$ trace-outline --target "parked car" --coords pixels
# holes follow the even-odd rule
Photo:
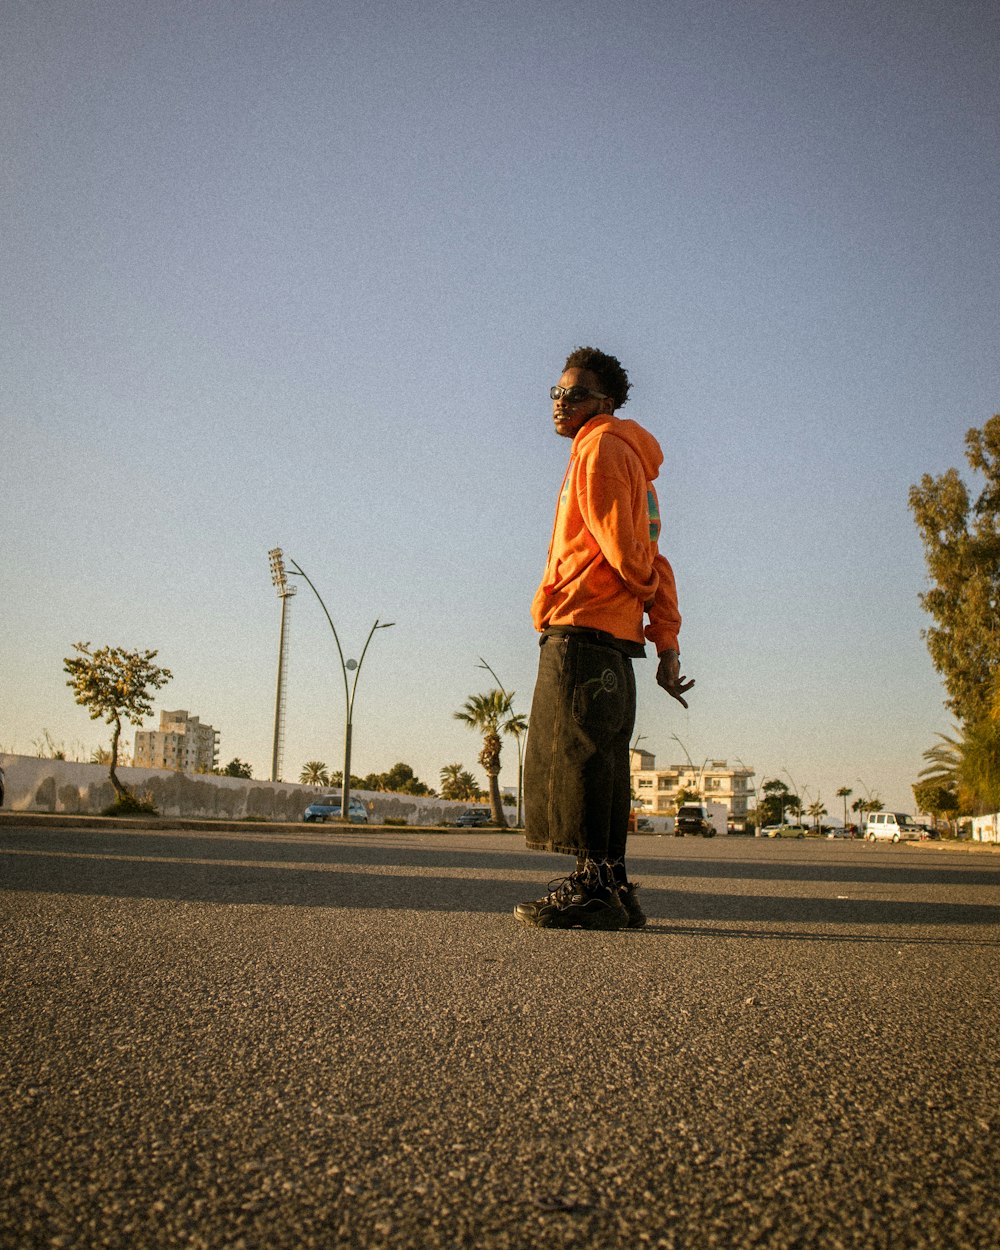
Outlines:
[[[303,815],[303,820],[307,822],[324,822],[330,818],[339,819],[342,808],[342,794],[328,794],[308,806]],[[368,824],[368,812],[363,802],[355,797],[350,797],[348,805],[349,822],[353,823]]]
[[[483,827],[492,824],[491,814],[489,810],[479,807],[466,809],[458,818],[455,824],[461,827]]]
[[[806,830],[804,826],[798,825],[786,825],[768,826],[762,830],[762,835],[771,838],[804,838],[806,835]]]
[[[829,839],[837,839],[844,838],[849,839],[853,837],[853,833],[849,827],[835,827],[830,828],[825,835]]]
[[[887,840],[897,843],[902,840],[920,840],[926,836],[924,830],[909,814],[883,811],[868,814],[865,826],[865,838],[870,841]]]
[[[674,834],[679,837],[688,834],[710,838],[716,836],[716,827],[712,821],[708,807],[704,804],[703,803],[682,804],[678,809],[674,828]]]

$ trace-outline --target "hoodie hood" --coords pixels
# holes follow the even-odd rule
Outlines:
[[[663,453],[656,438],[636,422],[629,419],[620,419],[611,414],[602,414],[595,417],[579,430],[573,441],[573,454],[582,454],[603,435],[611,435],[624,441],[638,456],[647,480],[651,482],[656,479],[663,461]]]

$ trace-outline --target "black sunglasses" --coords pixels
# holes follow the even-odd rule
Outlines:
[[[554,401],[561,399],[572,405],[584,402],[587,398],[608,399],[607,395],[595,392],[583,386],[564,387],[557,385],[550,387],[550,398]]]

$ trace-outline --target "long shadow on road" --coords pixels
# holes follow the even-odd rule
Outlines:
[[[378,841],[356,843],[351,834],[317,833],[305,836],[262,834],[237,837],[153,830],[127,831],[0,830],[0,850],[164,859],[237,861],[245,863],[371,866],[458,869],[523,869],[543,877],[550,867],[560,873],[569,862],[565,857],[545,857],[526,850],[518,834],[510,834],[511,847],[497,852],[467,845],[453,850],[434,843],[415,844],[420,835],[381,835]],[[632,842],[629,860],[631,875],[754,881],[811,881],[873,884],[1000,887],[1000,868],[968,864],[957,868],[917,864],[902,858],[915,853],[902,848],[856,848],[879,859],[865,865],[828,859],[807,862],[790,858],[797,853],[793,846],[765,843],[759,848],[768,858],[748,854],[740,844],[727,847],[732,853],[723,858],[705,858],[686,849],[682,856],[668,854],[657,856],[643,855],[642,841]]]
[[[155,856],[143,860],[123,856],[120,843],[113,857],[106,849],[92,854],[20,851],[0,855],[0,892],[41,893],[231,905],[257,905],[376,910],[506,913],[526,894],[525,883],[496,873],[495,857],[463,857],[450,876],[427,871],[440,865],[420,857],[418,872],[401,871],[393,853],[392,864],[321,864],[221,862],[200,857],[202,846],[175,849],[175,857]],[[654,923],[663,916],[669,925],[705,922],[841,926],[997,926],[1000,922],[1000,906],[971,902],[851,897],[769,894],[764,882],[760,891],[749,893],[710,893],[647,887],[643,893],[644,906]],[[502,856],[502,867],[510,874],[515,856]],[[522,860],[537,867],[538,860],[525,853]]]

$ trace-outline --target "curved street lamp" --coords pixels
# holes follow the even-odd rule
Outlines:
[[[760,802],[758,786],[755,781],[750,780],[756,776],[756,772],[752,769],[739,757],[734,757],[736,761],[748,774],[745,780],[749,785],[754,795],[756,815],[755,836],[759,836],[760,824]],[[748,814],[745,814],[744,829],[749,823]]]
[[[859,777],[855,781],[864,788],[866,795],[865,800],[859,800],[859,818],[858,822],[859,830],[859,836],[864,836],[864,823],[863,819],[868,813],[876,810],[875,805],[879,801],[873,793],[872,789]]]
[[[678,735],[672,734],[669,736],[680,744],[690,767],[692,770],[696,769],[686,747]]]
[[[375,621],[370,630],[358,661],[351,659],[345,660],[336,628],[323,600],[310,578],[296,562],[290,559],[294,574],[302,577],[316,596],[331,628],[341,665],[344,689],[346,719],[345,724],[345,745],[342,794],[341,819],[345,822],[349,822],[350,776],[354,701],[362,665],[371,640],[377,630],[391,628],[396,623]],[[348,671],[353,671],[353,680],[349,686]]]
[[[802,801],[808,792],[808,788],[800,792],[797,784],[785,766],[782,770],[792,784],[792,792],[795,796],[798,806],[797,816],[800,822],[802,818]],[[784,811],[782,818],[784,822]]]

